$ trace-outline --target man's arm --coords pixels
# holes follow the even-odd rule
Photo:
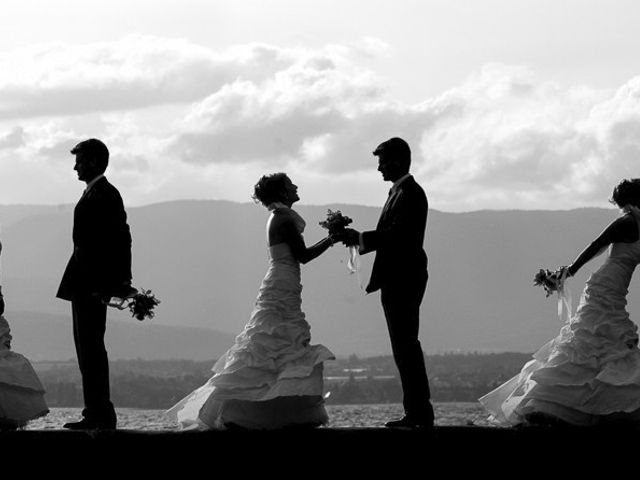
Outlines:
[[[394,243],[405,242],[415,237],[423,238],[428,208],[428,203],[423,192],[417,190],[413,192],[402,192],[387,213],[388,219],[379,229],[361,232],[353,229],[347,229],[340,240],[347,246],[359,246],[359,254],[366,254],[377,250],[382,246],[388,246],[392,247]],[[414,235],[415,231],[419,231],[419,235]]]
[[[409,246],[411,241],[423,240],[428,206],[425,196],[419,191],[402,191],[387,213],[387,219],[378,229],[363,232],[361,238],[361,249],[364,253],[384,248],[400,248]],[[421,241],[419,247],[423,247]]]
[[[132,243],[130,228],[127,222],[127,216],[121,196],[115,187],[111,187],[105,197],[102,214],[102,224],[104,227],[104,233],[107,243],[104,247],[110,262],[113,262],[112,266],[114,275],[114,280],[124,287],[131,285],[132,275],[131,267],[132,259],[131,251]]]

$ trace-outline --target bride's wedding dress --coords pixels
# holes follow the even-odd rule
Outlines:
[[[44,399],[44,388],[30,362],[22,355],[11,350],[10,345],[11,339],[10,328],[4,316],[0,315],[0,427],[20,427],[26,425],[31,420],[46,415],[49,411]]]
[[[299,425],[321,425],[328,420],[323,398],[323,362],[334,358],[333,354],[323,345],[310,345],[310,328],[301,309],[300,265],[285,242],[269,246],[269,267],[260,287],[254,310],[244,330],[236,338],[234,344],[213,366],[214,375],[202,386],[183,399],[166,413],[183,428],[223,428],[230,425],[253,429],[271,429]],[[300,233],[304,228],[304,221],[294,213]]]
[[[637,326],[630,320],[626,308],[626,297],[634,269],[640,262],[640,241],[632,243],[615,243],[611,245],[608,256],[601,267],[593,273],[587,282],[576,312],[562,328],[558,336],[542,347],[517,375],[479,400],[497,422],[514,425],[536,417],[556,419],[576,425],[597,425],[613,420],[640,421],[640,351],[638,347]]]

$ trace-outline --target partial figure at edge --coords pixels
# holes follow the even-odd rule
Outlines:
[[[0,286],[0,430],[12,430],[26,426],[29,421],[47,415],[49,411],[44,398],[45,390],[38,376],[28,359],[22,355],[11,350],[11,344],[12,338],[9,325],[4,316],[5,305]]]
[[[638,347],[637,325],[630,320],[626,309],[628,288],[634,271],[640,260],[640,179],[622,180],[614,189],[611,202],[619,206],[623,214],[615,220],[568,266],[561,269],[567,277],[574,276],[583,265],[609,248],[608,255],[604,262],[587,280],[577,309],[560,331],[559,335],[543,346],[523,368],[519,374],[479,399],[495,421],[503,425],[558,424],[597,426],[621,422],[631,424],[640,422],[640,351]]]

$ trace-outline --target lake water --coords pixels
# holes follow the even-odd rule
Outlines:
[[[380,404],[376,405],[326,405],[330,420],[328,427],[382,427],[387,420],[401,417],[403,412],[401,404]],[[487,426],[491,425],[487,419],[487,415],[479,403],[434,403],[437,426],[459,426],[472,425]],[[177,430],[177,426],[168,420],[163,414],[163,410],[146,410],[140,409],[118,408],[118,428],[133,430]],[[78,421],[81,416],[81,408],[52,408],[50,413],[45,417],[32,422],[25,428],[29,430],[61,429],[63,424],[69,421]]]

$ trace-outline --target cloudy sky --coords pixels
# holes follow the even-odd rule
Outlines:
[[[185,198],[249,201],[253,184],[262,173],[286,170],[298,185],[304,204],[353,203],[381,206],[389,186],[380,179],[371,150],[390,136],[404,136],[413,148],[413,173],[426,188],[432,208],[448,211],[486,209],[563,209],[581,206],[606,206],[613,185],[625,177],[640,176],[640,3],[635,0],[230,0],[50,0],[3,0],[0,24],[0,203],[75,203],[83,188],[74,175],[70,147],[86,137],[104,139],[113,154],[108,174],[131,206]]]

